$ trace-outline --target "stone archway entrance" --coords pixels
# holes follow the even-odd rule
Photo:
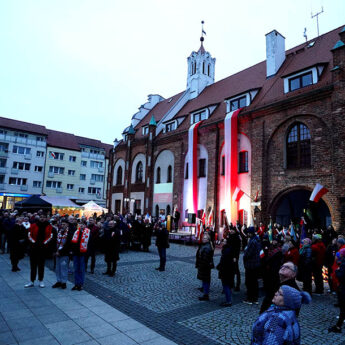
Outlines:
[[[331,224],[331,213],[326,203],[321,199],[317,204],[309,201],[311,191],[301,188],[288,191],[279,196],[274,203],[272,209],[272,217],[279,224],[288,226],[292,220],[296,223],[300,222],[301,216],[305,217],[310,226],[317,227],[324,227]]]

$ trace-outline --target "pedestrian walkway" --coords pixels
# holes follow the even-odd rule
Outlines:
[[[23,288],[28,281],[30,271],[28,258],[23,259],[20,263],[21,272],[12,273],[8,254],[0,255],[0,344],[41,345],[53,345],[57,344],[68,345],[76,344],[83,345],[109,344],[128,345],[174,345],[175,343],[169,340],[94,296],[84,291],[71,291],[72,284],[68,281],[67,290],[55,289],[50,288],[56,282],[55,273],[46,268],[45,275],[46,288],[39,288],[37,282],[34,288]]]

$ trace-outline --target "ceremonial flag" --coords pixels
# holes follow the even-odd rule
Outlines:
[[[310,197],[310,201],[312,201],[316,203],[319,201],[322,196],[328,192],[328,189],[327,189],[321,185],[322,184],[317,183]]]
[[[207,225],[210,226],[214,225],[213,224],[213,208],[212,208],[210,213],[209,213]]]
[[[206,217],[205,210],[203,210],[203,213],[201,221],[204,226],[205,226],[206,222]]]
[[[240,201],[238,200],[240,200],[244,193],[240,188],[236,187],[236,188],[232,197],[232,200],[238,202]]]

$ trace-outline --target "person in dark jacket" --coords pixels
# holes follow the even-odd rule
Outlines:
[[[311,296],[306,292],[301,292],[287,285],[283,285],[276,293],[272,301],[273,305],[266,311],[260,315],[253,325],[252,334],[251,345],[283,345],[287,344],[292,345],[300,345],[300,326],[295,311],[300,308],[302,304],[307,304],[311,302]]]
[[[341,333],[341,329],[344,321],[345,319],[345,248],[343,248],[337,253],[339,264],[340,262],[339,267],[335,272],[339,282],[338,293],[338,302],[340,309],[340,313],[339,318],[337,322],[333,327],[329,328],[329,332]]]
[[[233,288],[234,284],[235,267],[236,255],[233,245],[229,236],[225,241],[225,243],[222,248],[222,251],[220,261],[216,268],[219,272],[219,278],[221,279],[224,293],[225,295],[226,301],[221,303],[220,306],[228,307],[232,305],[232,293],[231,289]]]
[[[301,249],[300,250],[300,256],[298,270],[298,274],[297,279],[303,282],[303,290],[308,292],[311,296],[312,292],[312,256],[311,241],[309,238],[305,238],[302,243],[303,245]]]
[[[26,247],[26,241],[27,235],[25,227],[22,224],[23,220],[22,216],[16,219],[16,222],[13,228],[9,234],[8,240],[10,245],[10,256],[12,267],[12,272],[20,271],[20,267],[19,269],[18,265],[20,259],[24,258],[24,255]]]
[[[95,265],[96,261],[96,251],[98,246],[99,238],[99,233],[100,229],[98,225],[95,222],[94,218],[89,218],[88,225],[89,230],[90,228],[90,239],[89,239],[87,252],[85,258],[85,271],[87,271],[88,263],[89,258],[91,257],[91,261],[90,272],[92,274],[94,274]]]
[[[338,251],[337,240],[335,237],[326,249],[324,264],[327,268],[327,275],[329,288],[329,292],[335,292],[333,281],[333,274],[332,267],[334,263],[336,252]]]
[[[201,244],[197,252],[196,257],[196,267],[198,271],[197,274],[197,278],[202,281],[203,287],[203,296],[199,297],[199,300],[204,301],[209,301],[209,293],[211,278],[211,269],[214,268],[213,256],[214,254],[214,248],[212,242],[211,236],[209,232],[204,232],[203,235]]]
[[[160,259],[160,266],[155,269],[159,271],[161,271],[159,272],[165,271],[166,261],[166,249],[169,248],[169,234],[166,228],[162,226],[162,224],[157,223],[156,229],[155,234],[156,232],[156,244],[158,251]]]
[[[66,285],[68,277],[68,270],[69,256],[71,236],[71,232],[69,232],[69,228],[67,220],[63,219],[60,227],[57,234],[56,249],[55,255],[56,259],[56,277],[57,281],[51,288],[59,288],[66,289],[67,285]]]
[[[37,222],[32,224],[28,232],[28,236],[30,247],[30,275],[31,281],[25,285],[26,288],[34,286],[34,282],[38,273],[39,286],[42,288],[46,287],[43,281],[44,275],[44,271],[46,255],[46,250],[53,236],[52,227],[47,220],[46,216],[43,214],[41,214]]]
[[[245,269],[245,282],[247,290],[247,298],[242,302],[249,304],[258,304],[258,278],[260,266],[261,265],[260,258],[260,254],[261,246],[258,237],[256,236],[254,227],[249,227],[247,231],[249,240],[247,245],[244,251],[243,258],[244,265]]]
[[[236,282],[235,291],[240,291],[241,281],[241,274],[239,268],[239,261],[241,246],[240,225],[237,226],[239,227],[234,228],[230,228],[227,237],[228,238],[232,248],[234,252],[234,273],[236,278]]]
[[[144,226],[142,230],[142,241],[143,251],[148,252],[149,252],[149,248],[151,244],[152,228],[152,226],[150,222],[150,218],[149,217],[145,217],[144,222]]]
[[[324,290],[324,283],[322,274],[322,270],[325,258],[326,248],[323,242],[322,243],[322,238],[320,234],[314,234],[311,247],[312,251],[312,273],[314,277],[315,287],[316,285],[315,292],[317,294],[323,294]]]
[[[112,277],[115,275],[117,267],[117,262],[120,258],[119,256],[121,241],[121,235],[120,230],[117,224],[111,219],[108,224],[104,231],[104,245],[105,255],[104,259],[107,264],[107,270],[102,274]]]
[[[265,312],[271,304],[272,299],[275,293],[278,289],[280,285],[280,281],[279,272],[283,259],[283,255],[281,249],[278,244],[277,240],[273,240],[269,248],[267,255],[263,258],[263,262],[262,266],[263,270],[263,281],[264,285],[265,295],[263,302],[261,306],[260,313]]]

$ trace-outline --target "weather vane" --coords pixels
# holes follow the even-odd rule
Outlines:
[[[323,7],[322,7],[321,11],[313,15],[311,12],[311,16],[312,20],[315,16],[317,19],[317,31],[319,37],[319,23],[318,18],[319,20],[319,15],[323,13],[324,12]]]
[[[202,27],[201,41],[205,40],[204,39],[204,35],[206,35],[206,32],[204,30],[204,21],[203,20],[201,21]]]

